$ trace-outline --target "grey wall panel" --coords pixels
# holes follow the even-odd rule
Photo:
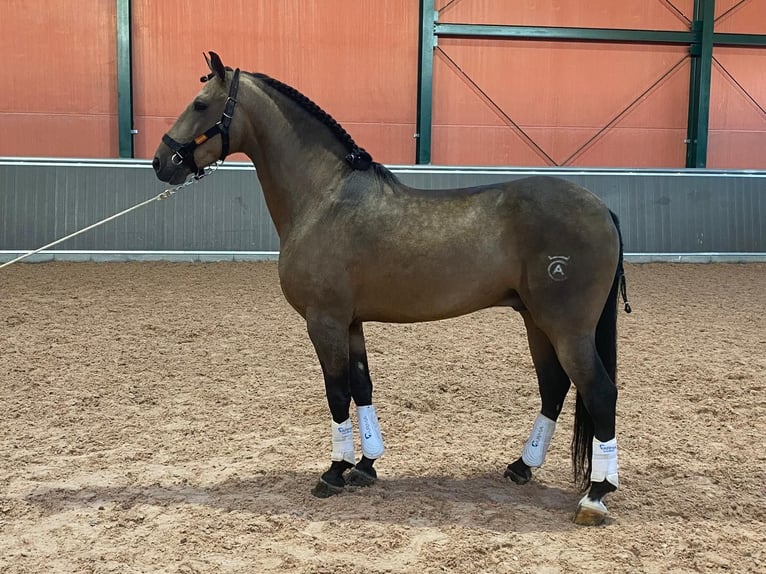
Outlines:
[[[627,252],[640,254],[737,253],[766,253],[766,172],[757,172],[574,170],[483,169],[398,166],[392,168],[405,184],[428,189],[489,184],[539,173],[564,177],[594,191],[620,216]],[[108,251],[274,252],[279,250],[279,241],[272,224],[252,165],[233,164],[162,202],[153,203],[55,247],[59,250]],[[0,251],[30,251],[156,195],[163,189],[146,161],[103,161],[25,160],[0,158]]]
[[[159,201],[56,246],[59,250],[115,250],[278,251],[279,240],[270,222],[254,170],[220,170],[215,176],[184,189],[168,200]],[[158,194],[164,187],[154,177],[151,169],[125,165],[0,165],[0,250],[31,250],[78,230]]]

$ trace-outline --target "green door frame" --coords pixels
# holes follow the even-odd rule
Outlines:
[[[692,26],[689,31],[674,31],[619,29],[518,26],[439,23],[433,0],[420,0],[420,22],[418,88],[416,164],[429,164],[431,160],[431,135],[433,79],[433,54],[440,37],[528,40],[577,41],[611,43],[689,45],[691,61],[686,168],[705,168],[707,160],[708,133],[713,46],[766,47],[766,35],[714,33],[715,11],[715,0],[695,0]]]

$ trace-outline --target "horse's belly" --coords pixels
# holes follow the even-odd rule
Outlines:
[[[503,305],[517,306],[521,304],[516,294],[504,280],[490,276],[469,275],[445,277],[437,275],[403,278],[390,277],[366,284],[359,290],[355,307],[355,314],[358,319],[364,321],[399,322],[415,322],[436,320],[459,316],[492,306]]]

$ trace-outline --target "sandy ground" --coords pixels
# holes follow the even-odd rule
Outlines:
[[[366,329],[375,396],[388,451],[376,466],[382,479],[374,486],[322,501],[309,492],[329,460],[329,422],[320,371],[301,321],[281,297],[274,263],[204,264],[134,263],[96,264],[19,264],[0,271],[0,572],[332,573],[627,572],[766,572],[766,265],[628,265],[627,270],[633,315],[620,314],[619,438],[622,488],[607,499],[611,516],[602,528],[579,528],[570,521],[579,495],[572,485],[568,453],[573,405],[571,394],[546,463],[529,485],[516,486],[501,477],[506,464],[516,458],[540,404],[521,319],[509,309],[493,309],[450,321],[406,326],[371,324]]]

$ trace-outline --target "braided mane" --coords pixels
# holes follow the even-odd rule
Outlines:
[[[282,82],[264,74],[246,72],[251,76],[260,80],[291,99],[327,127],[345,147],[348,153],[345,157],[346,161],[356,170],[366,170],[372,165],[379,165],[374,163],[370,154],[365,150],[357,145],[351,136],[335,119],[312,100],[294,88]]]

